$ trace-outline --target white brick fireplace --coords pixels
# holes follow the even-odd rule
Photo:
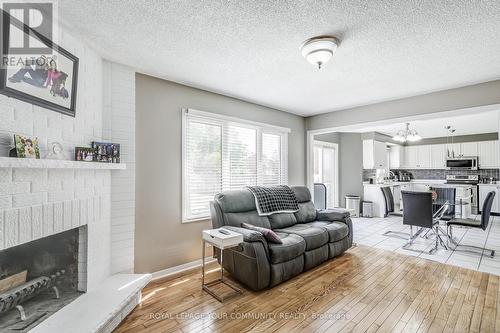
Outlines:
[[[104,60],[90,48],[61,29],[59,44],[80,59],[76,118],[71,117],[5,96],[0,95],[0,251],[70,229],[82,227],[80,234],[78,289],[88,292],[40,324],[32,331],[47,332],[71,329],[72,332],[111,331],[138,302],[141,289],[150,277],[132,274],[134,269],[135,177],[135,73],[132,69]],[[63,144],[65,161],[33,161],[31,165],[25,160],[16,165],[15,159],[6,157],[13,143],[13,133],[39,136],[42,158],[46,153],[48,145],[54,141]],[[90,163],[84,166],[79,162],[72,162],[75,146],[89,146],[92,141],[108,141],[120,143],[122,165],[114,166]],[[93,304],[100,304],[97,312],[89,311]],[[86,309],[87,316],[76,315],[81,309]]]

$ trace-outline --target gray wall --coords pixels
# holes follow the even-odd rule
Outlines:
[[[340,139],[341,133],[337,132],[331,132],[333,133],[329,133],[316,135],[314,137],[315,140],[326,142],[335,143],[339,144],[340,143]]]
[[[342,172],[339,176],[341,185],[340,190],[340,202],[341,206],[345,206],[344,196],[348,194],[363,196],[363,190],[362,180],[363,176],[363,163],[362,138],[360,133],[341,133],[340,143],[341,149],[339,159],[339,167]]]
[[[365,133],[362,133],[362,140],[372,139],[375,140],[384,142],[388,142],[396,144],[401,144],[400,142],[393,140],[391,136],[382,133],[376,132],[369,132]]]
[[[363,196],[363,188],[362,181],[363,177],[362,144],[362,134],[358,133],[339,133],[337,132],[318,135],[315,136],[315,140],[337,143],[339,148],[339,203],[343,208],[345,204],[344,196],[348,194]]]
[[[291,128],[289,139],[289,184],[294,185],[305,185],[305,121],[302,117],[224,96],[144,75],[136,74],[136,184],[136,223],[135,246],[135,271],[140,272],[152,272],[183,264],[199,259],[201,255],[201,230],[211,227],[209,221],[181,224],[181,109],[187,107],[241,118]]]
[[[500,80],[489,82],[417,96],[390,101],[337,111],[306,118],[306,127],[310,130],[315,129],[330,128],[375,121],[385,120],[409,116],[430,114],[438,112],[448,111],[496,104],[500,104]]]

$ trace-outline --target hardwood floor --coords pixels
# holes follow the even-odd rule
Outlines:
[[[144,289],[142,302],[115,331],[123,333],[144,332],[352,332],[500,332],[500,301],[499,276],[489,274],[365,246],[357,246],[343,255],[274,288],[260,292],[245,290],[242,295],[220,303],[201,290],[201,278],[199,270],[166,280],[155,281]],[[209,279],[218,275],[217,265],[212,265]]]

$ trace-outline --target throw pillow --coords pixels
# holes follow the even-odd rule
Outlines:
[[[273,231],[273,230],[261,227],[255,226],[251,224],[246,223],[242,223],[241,226],[242,227],[250,230],[254,230],[259,232],[262,233],[266,240],[273,243],[282,244],[282,242],[278,235]]]

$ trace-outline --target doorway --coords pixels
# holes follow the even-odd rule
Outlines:
[[[326,208],[333,208],[339,206],[339,201],[338,162],[338,144],[334,143],[319,141],[315,140],[313,150],[313,179],[314,183],[320,183],[325,185],[326,189]]]

